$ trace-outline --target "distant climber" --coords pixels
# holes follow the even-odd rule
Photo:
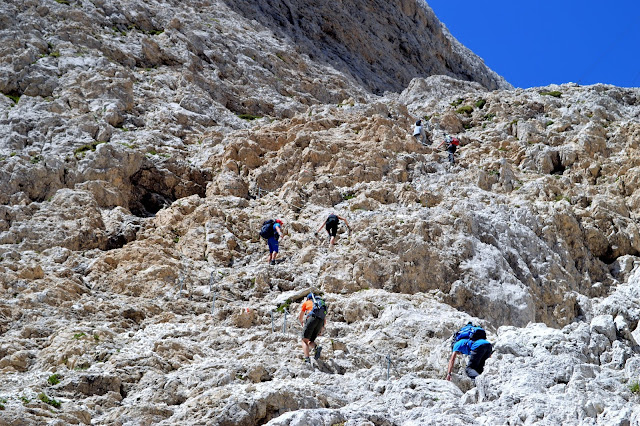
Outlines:
[[[486,360],[491,356],[493,349],[491,343],[486,340],[486,331],[481,327],[475,326],[470,322],[453,335],[452,352],[448,365],[446,380],[450,381],[456,357],[458,354],[469,355],[469,359],[464,372],[474,381],[483,371]]]
[[[323,299],[319,296],[309,293],[304,303],[302,304],[298,319],[303,328],[302,339],[302,346],[305,363],[310,363],[310,349],[315,348],[314,357],[316,360],[320,358],[322,347],[314,343],[317,336],[321,335],[326,326],[326,322],[327,306]]]
[[[445,134],[445,138],[436,149],[440,148],[440,147],[446,143],[446,149],[448,153],[448,159],[452,167],[455,163],[454,155],[456,151],[458,146],[460,145],[460,141],[456,138]]]
[[[349,234],[351,233],[351,229],[347,221],[343,218],[339,216],[334,213],[331,213],[324,222],[318,229],[314,234],[317,238],[319,232],[322,228],[324,226],[327,232],[330,239],[330,245],[335,245],[335,238],[337,234],[339,222],[340,220],[344,221],[344,222],[348,229]]]
[[[284,236],[282,230],[283,222],[279,219],[271,219],[264,222],[259,233],[262,238],[266,239],[269,249],[269,259],[268,261],[270,265],[276,265],[276,258],[279,252],[279,239]]]
[[[415,137],[417,141],[421,143],[422,145],[427,146],[427,134],[425,129],[422,124],[422,120],[417,120],[414,126],[413,136]]]

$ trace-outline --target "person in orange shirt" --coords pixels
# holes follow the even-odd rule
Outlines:
[[[310,349],[315,347],[314,359],[319,359],[322,348],[314,342],[317,336],[321,335],[326,325],[326,303],[319,297],[310,292],[303,304],[302,304],[298,319],[303,328],[302,339],[302,347],[305,359],[305,363],[310,363]],[[316,306],[314,309],[314,300]]]

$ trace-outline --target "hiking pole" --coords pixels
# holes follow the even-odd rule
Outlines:
[[[390,355],[388,355],[386,356],[387,364],[387,380],[388,382],[390,378],[390,374],[391,360]]]
[[[214,313],[215,302],[217,294],[217,292],[214,292],[213,295],[211,309],[211,315],[215,314]]]
[[[211,293],[213,284],[214,277],[214,273],[215,272],[211,271],[209,282],[209,290]]]
[[[285,308],[284,313],[284,317],[283,330],[283,334],[286,334],[287,320],[288,311]]]
[[[179,278],[180,286],[178,296],[177,296],[178,298],[181,297],[182,290],[184,281],[184,276],[182,276]]]

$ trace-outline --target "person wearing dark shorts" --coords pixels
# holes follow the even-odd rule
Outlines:
[[[313,310],[313,295],[309,294],[301,307],[301,310],[298,318],[300,323],[303,327],[302,340],[302,347],[306,364],[310,362],[310,349],[315,348],[314,358],[317,360],[320,356],[322,347],[315,343],[315,339],[321,334],[326,325],[326,318],[321,318],[311,315],[311,311]]]
[[[489,358],[492,352],[492,346],[489,342],[476,346],[470,352],[468,363],[465,369],[467,376],[473,379],[479,375],[482,374],[486,360]]]
[[[436,149],[439,149],[442,145],[446,144],[446,149],[448,153],[448,158],[451,165],[455,165],[455,153],[457,149],[457,146],[459,146],[460,142],[457,138],[449,136],[450,135],[445,135],[445,139],[443,141]]]
[[[451,380],[451,373],[453,369],[456,357],[459,354],[469,355],[469,359],[465,371],[466,375],[474,381],[483,372],[486,360],[491,356],[493,349],[491,343],[484,339],[473,340],[467,339],[461,339],[456,341],[453,347],[453,352],[449,361],[446,380]]]
[[[318,233],[322,228],[324,226],[327,232],[330,239],[330,245],[335,245],[335,238],[337,234],[339,222],[341,219],[345,224],[351,233],[351,229],[347,221],[343,218],[339,216],[332,212],[327,218],[323,224],[322,224],[315,233],[316,237]]]

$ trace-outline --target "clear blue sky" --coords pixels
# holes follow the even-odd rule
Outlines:
[[[516,87],[526,88],[571,82],[587,85],[597,83],[605,83],[625,87],[640,87],[640,0],[585,0],[481,1],[426,0],[436,15],[459,41],[483,59],[488,66]]]

